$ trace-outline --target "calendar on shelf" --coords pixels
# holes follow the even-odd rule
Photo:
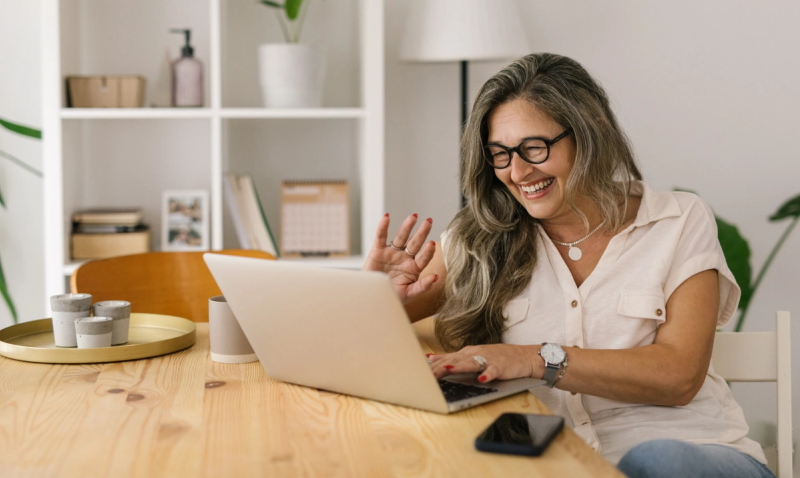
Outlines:
[[[349,190],[347,181],[283,181],[281,191],[281,252],[283,257],[349,257]]]

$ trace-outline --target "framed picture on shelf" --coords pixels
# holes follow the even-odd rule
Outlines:
[[[163,251],[204,251],[210,248],[208,190],[174,190],[164,192],[162,203],[162,218],[161,245]]]

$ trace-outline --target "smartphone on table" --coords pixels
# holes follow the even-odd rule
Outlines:
[[[561,431],[564,425],[564,417],[548,415],[509,413],[504,413],[499,417],[483,432],[476,439],[475,446],[479,451],[529,456],[538,456],[542,454],[550,443]]]

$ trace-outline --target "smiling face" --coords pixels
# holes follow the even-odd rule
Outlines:
[[[523,205],[531,216],[544,222],[558,222],[575,215],[564,199],[566,182],[575,159],[576,151],[575,143],[571,134],[552,145],[549,157],[544,163],[536,165],[524,161],[514,152],[510,166],[503,169],[494,169],[495,173],[519,202]],[[508,147],[515,147],[528,137],[539,137],[551,140],[564,132],[565,128],[554,121],[525,99],[515,99],[495,107],[488,117],[488,133],[487,144],[495,143]]]

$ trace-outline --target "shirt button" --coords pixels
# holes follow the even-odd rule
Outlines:
[[[661,315],[662,317],[663,313],[662,309],[657,309],[656,311],[656,315],[660,317]],[[574,305],[573,306],[574,308]]]
[[[575,308],[579,305],[578,304],[577,300],[574,300],[571,302],[571,306],[574,308]],[[660,313],[657,315],[661,315]]]

